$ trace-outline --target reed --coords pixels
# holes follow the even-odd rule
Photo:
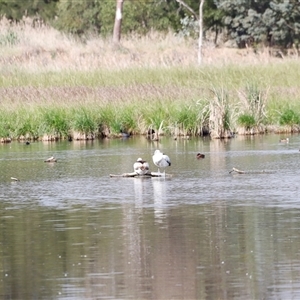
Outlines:
[[[70,118],[66,110],[60,107],[48,107],[46,108],[41,108],[41,112],[42,116],[40,118],[42,121],[43,131],[45,131],[40,133],[42,133],[55,136],[58,138],[64,138],[68,137],[71,126],[70,125]]]
[[[96,121],[95,117],[93,113],[92,108],[83,106],[78,108],[72,109],[71,116],[72,114],[71,128],[76,132],[87,137],[89,135],[92,139],[97,133],[98,129],[98,125]]]
[[[212,90],[213,96],[210,101],[209,108],[209,126],[210,134],[212,138],[228,138],[232,136],[234,129],[232,126],[232,119],[234,119],[235,108],[234,105],[230,102],[229,97],[227,91],[223,88],[218,89],[214,88]]]

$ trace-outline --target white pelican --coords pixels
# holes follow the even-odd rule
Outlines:
[[[135,172],[139,175],[144,175],[148,173],[149,173],[149,166],[148,162],[144,161],[142,158],[138,158],[136,162],[135,162],[133,166],[134,170],[134,172]]]
[[[159,168],[164,168],[168,166],[171,166],[171,162],[169,157],[167,155],[163,153],[159,150],[155,150],[153,157],[152,155],[153,163]],[[160,171],[158,168],[158,173],[160,173]]]

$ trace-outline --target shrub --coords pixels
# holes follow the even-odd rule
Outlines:
[[[290,126],[295,125],[300,123],[300,116],[296,112],[291,109],[286,109],[282,114],[279,121],[280,125],[288,125]]]
[[[245,114],[243,114],[239,116],[237,122],[239,125],[244,127],[248,130],[252,127],[256,125],[256,123],[255,119],[253,115]]]

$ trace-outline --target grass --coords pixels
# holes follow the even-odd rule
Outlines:
[[[270,125],[277,127],[288,125],[291,131],[298,129],[300,110],[300,62],[298,54],[281,59],[270,56],[268,50],[263,48],[255,53],[249,49],[244,50],[213,47],[209,40],[205,42],[203,52],[203,65],[197,66],[196,41],[179,38],[171,33],[164,35],[152,32],[146,37],[123,37],[121,46],[117,48],[110,41],[90,36],[84,43],[64,35],[45,25],[33,28],[27,18],[23,24],[11,24],[2,19],[0,23],[0,90],[1,107],[0,112],[0,137],[39,139],[45,135],[53,135],[59,138],[67,138],[76,132],[82,135],[103,136],[119,136],[121,131],[136,134],[146,134],[150,127],[163,134],[176,135],[201,135],[213,122],[222,124],[221,131],[236,131],[242,126],[248,129],[257,126],[264,127],[263,132],[270,129]]]

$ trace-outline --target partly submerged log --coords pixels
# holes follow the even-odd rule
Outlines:
[[[57,162],[57,159],[52,156],[53,157],[51,157],[47,159],[43,161],[45,162]]]
[[[236,172],[240,174],[244,174],[245,172],[246,171],[242,171],[238,169],[234,168],[228,173]]]
[[[171,176],[173,175],[169,174],[154,172],[150,172],[144,175],[140,175],[134,172],[130,173],[125,173],[117,175],[113,174],[110,174],[110,177],[130,177],[143,178],[160,177],[173,177]]]
[[[231,171],[228,172],[231,173],[235,172],[239,174],[271,174],[276,172],[273,171],[264,171],[266,170],[258,171],[243,171],[233,167]]]

